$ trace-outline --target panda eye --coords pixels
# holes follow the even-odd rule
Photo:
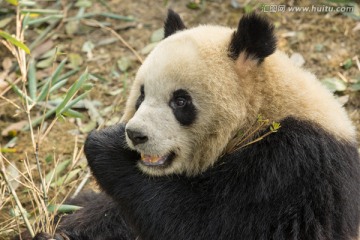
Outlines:
[[[187,101],[185,98],[181,97],[177,97],[174,102],[176,107],[184,107],[186,105]]]
[[[174,92],[171,100],[170,103],[171,108],[176,109],[183,109],[187,107],[187,106],[191,104],[192,99],[190,95],[186,90],[180,89]]]
[[[139,100],[141,100],[141,103],[143,101],[145,97],[145,94],[142,90],[139,97]]]
[[[193,100],[191,95],[187,90],[183,89],[178,89],[172,93],[172,96],[169,105],[171,108],[175,117],[182,126],[188,126],[190,125],[196,120],[197,116],[197,110],[194,104],[193,105]]]
[[[142,102],[143,102],[145,98],[144,85],[142,85],[140,89],[140,95],[137,100],[135,106],[136,111],[140,106]]]

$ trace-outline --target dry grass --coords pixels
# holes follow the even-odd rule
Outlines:
[[[61,115],[56,115],[49,125],[44,126],[45,117],[43,117],[39,127],[34,128],[34,123],[32,117],[32,111],[37,104],[32,100],[27,90],[29,66],[26,50],[22,46],[18,46],[11,41],[5,40],[0,40],[1,43],[11,52],[15,59],[20,70],[20,79],[22,87],[22,97],[21,106],[3,96],[1,98],[12,104],[19,110],[26,115],[28,123],[32,147],[32,151],[23,158],[21,168],[26,170],[21,171],[19,167],[9,160],[0,151],[0,172],[4,182],[1,186],[0,198],[3,200],[0,203],[0,208],[12,210],[12,214],[8,215],[8,219],[4,222],[0,223],[0,238],[10,235],[20,234],[24,225],[32,238],[38,232],[46,232],[54,235],[56,230],[57,224],[54,220],[59,208],[63,202],[75,188],[81,180],[83,175],[89,175],[81,169],[78,169],[80,159],[83,159],[83,149],[78,150],[77,141],[75,140],[73,155],[70,166],[65,174],[60,177],[56,171],[60,165],[60,159],[54,156],[53,166],[47,166],[47,169],[55,169],[45,175],[44,165],[44,161],[40,159],[39,154],[45,138],[52,130]],[[20,14],[20,5],[16,10],[16,32],[15,39],[20,42],[24,42],[24,30],[22,26],[24,15]],[[67,100],[71,101],[78,91],[78,90]],[[76,180],[73,180],[74,174],[79,175]],[[48,91],[45,104],[47,104],[49,93]],[[17,194],[22,189],[21,196]],[[7,174],[11,169],[11,175]],[[50,197],[49,193],[50,189],[52,193]],[[76,192],[82,190],[78,188]]]

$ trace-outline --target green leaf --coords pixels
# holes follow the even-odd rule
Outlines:
[[[87,69],[79,78],[78,80],[74,82],[74,83],[70,88],[67,93],[63,101],[59,105],[56,109],[56,114],[57,116],[61,115],[61,113],[65,111],[72,106],[67,105],[70,100],[82,86],[88,78],[88,74]]]
[[[4,18],[0,20],[0,28],[4,28],[5,27],[11,22],[14,20],[13,16],[5,18]]]
[[[85,98],[88,95],[89,91],[86,92],[77,97],[71,101],[64,107],[63,108],[59,114],[63,114],[62,113],[67,111],[70,110],[71,106],[72,107],[81,100]]]
[[[351,60],[350,58],[346,60],[340,65],[346,70],[350,69],[353,65],[353,63],[352,58]]]
[[[18,87],[14,84],[10,82],[8,82],[16,94],[19,96],[25,101],[25,97],[28,100],[31,105],[33,102],[33,100],[29,97]]]
[[[49,154],[45,157],[45,162],[48,164],[52,162],[53,162],[54,158],[53,160],[53,155]]]
[[[19,5],[18,4],[18,0],[7,0],[5,1],[15,6]]]
[[[58,78],[63,69],[65,64],[67,60],[67,58],[66,58],[62,60],[52,75],[52,78],[51,76],[53,84],[57,82],[58,80]]]
[[[67,117],[78,118],[82,119],[83,117],[84,119],[84,115],[81,113],[77,111],[70,109],[67,110],[62,113],[62,114]]]
[[[83,83],[82,90],[87,91],[91,90],[93,88],[93,84],[91,83],[85,83],[84,85]]]
[[[45,23],[52,21],[54,19],[62,19],[64,16],[61,14],[57,14],[59,15],[52,15],[46,16],[42,18],[39,18],[27,21],[26,24],[30,26],[31,25]]]
[[[59,89],[62,87],[67,83],[68,79],[63,79],[65,80],[62,80],[58,82],[51,87],[49,92],[50,94]]]
[[[33,59],[31,59],[29,64],[28,73],[28,86],[30,98],[33,100],[36,100],[37,86],[36,71],[35,64],[35,60]]]
[[[336,77],[332,78],[326,78],[322,80],[321,79],[321,83],[325,85],[331,92],[335,92],[337,91],[342,92],[340,91],[345,91],[347,87],[345,83],[345,82],[338,78],[334,78]]]
[[[92,6],[92,2],[87,0],[78,0],[75,5],[77,7],[81,7],[85,8],[90,7]]]
[[[63,204],[59,205],[55,204],[55,205],[52,204],[47,207],[47,208],[50,213],[51,211],[51,213],[56,211],[58,213],[69,213],[73,212],[82,208],[82,207],[74,205]]]
[[[112,13],[104,12],[106,13],[99,13],[100,16],[102,16],[115,19],[117,20],[121,20],[130,22],[135,20],[136,19],[132,16],[124,16]]]
[[[61,11],[60,10],[52,9],[21,9],[21,13],[24,14],[28,13],[33,14],[55,14],[60,15],[61,13]]]
[[[28,54],[30,54],[30,50],[29,49],[25,44],[13,37],[9,34],[5,32],[0,30],[0,37],[4,38],[6,40],[12,44],[18,47],[23,50]]]
[[[37,102],[43,101],[46,97],[48,93],[50,87],[56,84],[59,80],[58,81],[59,76],[62,71],[67,60],[67,58],[65,58],[58,66],[52,75],[47,81],[42,88],[39,95],[37,99]]]
[[[49,68],[54,62],[54,57],[51,57],[44,59],[38,62],[36,65],[37,68],[43,68],[41,69]]]

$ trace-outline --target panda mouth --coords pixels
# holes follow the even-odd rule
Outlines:
[[[141,163],[146,166],[154,167],[165,166],[169,165],[171,162],[175,157],[175,153],[173,152],[163,156],[154,156],[143,154],[141,154]]]

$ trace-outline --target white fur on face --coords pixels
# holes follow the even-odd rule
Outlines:
[[[205,170],[214,164],[236,132],[241,131],[245,132],[255,121],[259,114],[273,121],[280,121],[289,116],[302,120],[306,120],[314,122],[341,140],[350,141],[355,141],[355,134],[354,129],[344,110],[328,91],[323,87],[313,75],[294,66],[287,56],[278,51],[267,58],[259,65],[254,61],[240,56],[235,62],[228,57],[228,47],[233,30],[227,28],[211,26],[201,26],[196,28],[177,33],[165,39],[153,50],[139,70],[132,88],[126,107],[122,122],[127,123],[127,127],[141,132],[148,137],[148,142],[134,146],[131,141],[127,138],[128,145],[135,150],[142,154],[161,156],[173,151],[177,155],[170,166],[162,168],[145,166],[139,163],[140,169],[151,175],[163,175],[184,173],[188,175],[194,175]],[[197,117],[194,123],[189,126],[182,126],[176,119],[169,104],[173,92],[179,89],[183,89],[189,92],[197,111]],[[140,94],[141,84],[145,89],[145,99],[137,111],[135,107],[136,101]]]
[[[189,175],[197,174],[213,164],[224,148],[232,135],[232,130],[237,126],[236,119],[243,111],[237,101],[231,101],[232,96],[236,95],[239,89],[236,79],[236,74],[231,68],[230,64],[231,60],[227,57],[225,40],[231,33],[230,29],[214,27],[215,37],[220,29],[228,33],[212,40],[224,45],[216,49],[216,53],[207,54],[201,51],[199,42],[189,34],[184,37],[177,37],[177,34],[163,41],[148,57],[139,70],[128,100],[126,110],[122,121],[127,123],[127,129],[140,132],[148,137],[148,142],[141,144],[135,145],[127,138],[128,145],[142,154],[161,156],[173,152],[177,155],[171,165],[165,168],[151,167],[138,164],[142,170],[152,175],[161,175],[175,173],[185,173]],[[191,96],[197,112],[197,119],[189,126],[182,126],[175,117],[169,105],[173,92],[180,89],[186,90]],[[135,111],[135,103],[140,94],[140,86],[144,84],[145,98],[137,111]],[[219,55],[220,50],[223,56],[222,62],[217,62],[217,68],[211,68],[213,57]],[[224,85],[224,81],[219,81],[220,75],[225,79],[233,79]],[[222,124],[230,127],[226,130],[218,127]],[[220,61],[218,56],[214,61]],[[228,87],[233,87],[230,93]],[[211,57],[206,61],[204,57]]]

